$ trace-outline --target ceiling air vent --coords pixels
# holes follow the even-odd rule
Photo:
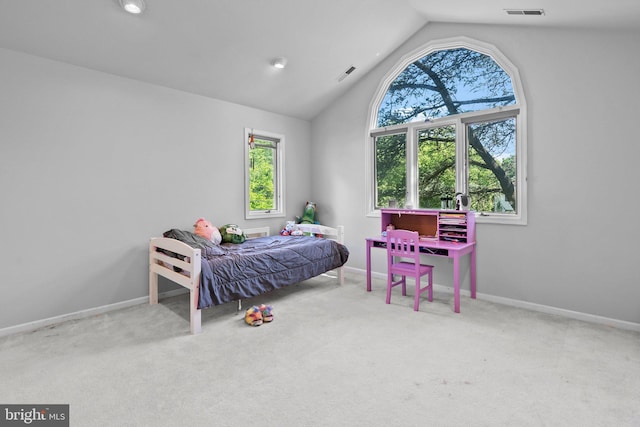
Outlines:
[[[343,80],[354,71],[357,69],[352,65],[346,70],[338,76],[337,80],[340,82]]]
[[[505,9],[506,13],[509,15],[527,15],[540,16],[545,14],[543,9]]]

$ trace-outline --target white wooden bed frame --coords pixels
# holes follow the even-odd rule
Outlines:
[[[171,238],[158,237],[150,239],[149,254],[149,304],[158,304],[158,276],[162,276],[188,289],[190,293],[190,334],[198,334],[202,332],[201,321],[201,309],[198,309],[199,291],[201,268],[201,250],[193,248],[185,243]],[[314,224],[298,224],[298,228],[306,233],[321,234],[326,238],[337,241],[339,243],[344,243],[344,226],[339,226],[335,228]],[[244,231],[248,239],[271,235],[269,227],[262,227],[258,228],[246,229]],[[344,285],[344,267],[338,267],[337,276],[340,285]],[[184,260],[157,251],[157,249],[163,249],[174,253],[184,258]],[[179,273],[173,270],[173,266],[183,270]],[[238,308],[242,307],[238,301]]]

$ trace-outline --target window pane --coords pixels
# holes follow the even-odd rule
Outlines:
[[[378,128],[401,123],[430,120],[435,118],[515,104],[515,99],[511,78],[490,56],[465,48],[435,51],[421,58],[406,67],[390,85],[378,111]]]
[[[270,141],[260,140],[255,138],[255,147],[249,151],[250,172],[249,170],[250,202],[250,210],[271,210],[276,209],[276,193],[275,189],[276,165],[276,144]]]
[[[453,202],[456,186],[456,148],[455,125],[450,125],[426,129],[417,130],[418,146],[418,180],[419,208],[454,208]]]
[[[394,199],[398,207],[405,206],[406,189],[406,134],[396,134],[380,136],[375,138],[376,200],[376,208],[384,207],[388,207]]]
[[[471,209],[480,212],[500,212],[515,214],[516,204],[516,172],[516,122],[514,117],[505,120],[472,124],[468,125],[468,147],[469,169],[468,186],[471,199]]]

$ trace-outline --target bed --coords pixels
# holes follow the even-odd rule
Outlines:
[[[344,267],[350,251],[344,246],[344,230],[342,226],[334,228],[316,224],[298,224],[305,236],[269,236],[269,227],[245,229],[247,239],[244,243],[216,245],[189,232],[173,229],[164,233],[164,237],[151,238],[149,249],[149,304],[158,304],[158,277],[162,276],[188,289],[190,294],[190,330],[193,335],[201,332],[201,310],[236,300],[240,309],[240,301],[335,270],[339,284],[344,284]]]

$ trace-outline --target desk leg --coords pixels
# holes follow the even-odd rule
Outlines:
[[[470,284],[470,294],[471,298],[475,299],[476,297],[476,252],[475,247],[474,247],[470,255],[470,267],[471,271]]]
[[[371,252],[372,242],[368,240],[366,242],[366,285],[367,287],[366,289],[369,293],[371,290]]]
[[[453,264],[454,286],[454,312],[459,313],[460,311],[460,295],[459,272],[459,256],[457,253],[453,256],[453,260],[454,266]]]

